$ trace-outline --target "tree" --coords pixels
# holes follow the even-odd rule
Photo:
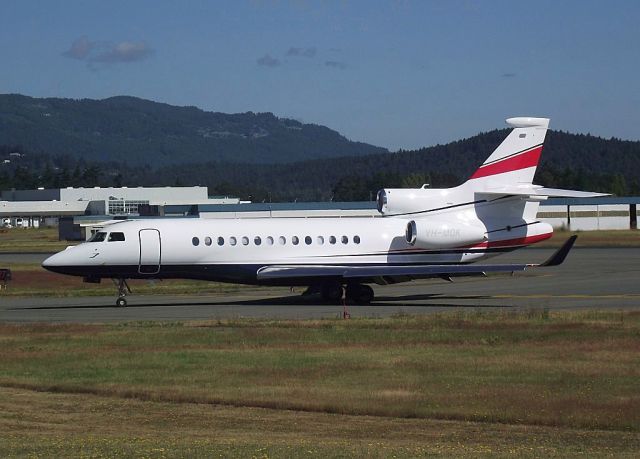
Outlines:
[[[610,192],[617,196],[625,196],[627,193],[627,187],[625,177],[621,174],[615,174],[612,179],[610,186]]]

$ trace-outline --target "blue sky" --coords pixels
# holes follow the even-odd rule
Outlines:
[[[0,93],[19,93],[39,97],[103,98],[115,95],[131,95],[178,105],[194,105],[207,110],[227,112],[272,112],[279,116],[326,125],[350,138],[394,149],[408,149],[442,143],[503,126],[506,117],[525,115],[552,117],[552,128],[629,139],[640,139],[640,2],[636,1],[347,1],[262,0],[217,2],[211,1],[0,1]]]

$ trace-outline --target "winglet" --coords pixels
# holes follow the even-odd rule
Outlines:
[[[569,252],[572,248],[577,238],[577,235],[573,235],[547,260],[538,266],[544,267],[553,266],[557,266],[563,263]]]

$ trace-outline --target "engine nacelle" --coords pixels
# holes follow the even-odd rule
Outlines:
[[[430,249],[459,247],[481,243],[487,240],[486,229],[479,221],[474,223],[460,222],[452,222],[434,218],[427,218],[423,220],[413,220],[408,222],[405,235],[408,244],[421,248]]]
[[[450,189],[432,189],[423,187],[415,189],[385,189],[379,190],[377,197],[377,210],[384,215],[397,215],[409,213],[416,213],[438,207],[443,207],[447,205],[447,198],[450,192]]]

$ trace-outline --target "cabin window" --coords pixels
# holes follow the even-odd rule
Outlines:
[[[236,238],[232,236],[232,237],[229,238],[229,242],[231,246],[235,246],[237,243],[237,242]]]
[[[347,244],[348,242],[348,237],[344,235],[341,237],[341,241],[343,244]]]
[[[305,238],[305,242],[308,246],[309,245],[312,243],[312,238],[310,236],[306,236]]]
[[[192,239],[192,243],[194,246],[198,246],[200,242],[198,237],[193,237]]]
[[[113,232],[109,234],[108,241],[110,242],[125,241],[125,237],[124,233],[120,232]]]
[[[245,236],[241,238],[242,244],[246,246],[247,245],[249,244],[249,238],[246,236]]]
[[[330,236],[329,239],[330,244],[336,244],[336,240],[337,241],[335,236]]]
[[[286,238],[284,236],[280,236],[278,240],[279,240],[279,244],[281,245],[285,245],[286,243]]]
[[[274,240],[273,237],[269,236],[266,239],[267,246],[268,245],[272,245],[274,244]]]
[[[206,246],[210,246],[212,243],[212,239],[209,237],[205,237],[204,242]]]
[[[105,232],[97,232],[87,241],[90,242],[103,242],[105,239],[107,235],[107,233]]]
[[[324,243],[324,237],[322,236],[317,236],[317,242],[319,245],[323,245]]]
[[[219,246],[223,246],[224,244],[224,238],[222,237],[218,237],[217,240],[217,242]]]
[[[298,245],[299,241],[299,238],[296,236],[292,236],[292,241],[293,245]]]
[[[254,242],[256,246],[257,246],[261,245],[261,241],[262,242],[260,237],[258,236],[257,235],[254,239]]]
[[[359,244],[360,242],[360,237],[357,235],[353,237],[353,240],[355,244]]]

